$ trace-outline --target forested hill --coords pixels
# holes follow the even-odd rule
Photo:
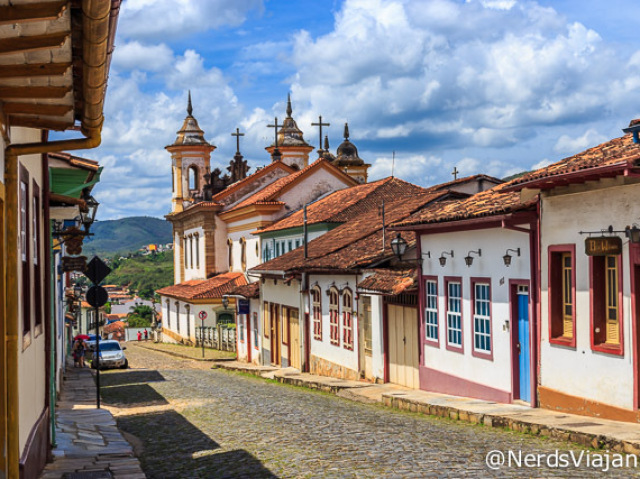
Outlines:
[[[116,220],[97,221],[92,225],[91,232],[95,235],[84,239],[83,254],[89,258],[95,255],[110,257],[118,253],[125,254],[136,251],[146,245],[153,244],[166,244],[172,242],[172,228],[170,223],[162,219],[150,217],[129,217]]]

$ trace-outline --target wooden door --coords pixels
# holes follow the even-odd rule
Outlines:
[[[289,365],[294,368],[301,369],[300,340],[300,333],[299,310],[292,308],[288,310],[289,316]]]
[[[279,307],[275,304],[271,304],[271,312],[270,316],[271,322],[271,362],[273,365],[280,366],[281,364],[281,339]]]
[[[419,388],[418,330],[417,313],[416,308],[389,304],[387,308],[388,313],[389,377],[390,382],[412,388]]]

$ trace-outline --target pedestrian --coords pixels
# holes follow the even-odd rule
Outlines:
[[[148,332],[146,328],[145,327],[144,334],[144,340],[147,341],[148,339]]]
[[[72,347],[72,355],[74,363],[74,368],[80,367],[79,366],[79,356],[76,350],[76,347],[78,340],[75,340]]]
[[[141,339],[142,335],[140,331],[138,331],[137,334],[137,341],[141,341]]]
[[[81,338],[76,341],[76,342],[74,346],[74,351],[78,359],[78,363],[80,368],[84,368],[85,366],[84,359],[85,357],[86,345],[82,339]]]

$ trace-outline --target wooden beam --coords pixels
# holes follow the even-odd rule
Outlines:
[[[36,64],[3,65],[0,68],[0,78],[17,78],[22,77],[49,76],[62,75],[71,67],[71,63],[40,63]]]
[[[0,54],[12,54],[21,52],[55,48],[63,45],[70,32],[60,32],[51,34],[13,37],[0,39]]]
[[[30,86],[4,87],[0,86],[0,99],[7,100],[5,99],[24,98],[61,98],[71,91],[71,86]]]
[[[67,130],[73,126],[73,121],[59,121],[52,119],[38,117],[20,116],[9,116],[9,126],[15,126],[60,131]]]
[[[66,114],[72,109],[72,105],[48,104],[24,103],[8,102],[3,105],[5,113],[9,115],[14,114],[30,114],[50,116],[60,116]]]
[[[54,20],[62,16],[67,7],[68,0],[60,0],[56,2],[43,2],[15,5],[8,5],[0,6],[0,24],[6,24],[35,21]]]

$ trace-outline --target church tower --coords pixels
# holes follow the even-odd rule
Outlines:
[[[333,165],[339,168],[354,179],[360,183],[367,183],[368,175],[368,169],[371,165],[364,162],[358,155],[358,151],[355,145],[349,141],[349,132],[348,123],[345,123],[344,132],[344,140],[340,145],[337,150],[335,159],[332,160]],[[325,148],[328,150],[328,143]]]
[[[180,212],[193,201],[194,197],[202,197],[206,180],[205,176],[210,170],[210,154],[216,147],[205,140],[204,133],[200,128],[197,121],[192,115],[193,111],[190,92],[188,98],[187,115],[181,128],[177,133],[177,137],[173,144],[165,147],[171,153],[172,161],[172,213]]]
[[[277,146],[281,156],[281,161],[295,168],[301,169],[309,165],[309,153],[315,149],[304,140],[302,131],[298,127],[296,122],[292,117],[292,109],[290,95],[288,95],[286,115],[288,116],[284,119],[282,126],[278,131],[277,138],[278,136]],[[272,156],[276,146],[275,143],[265,149],[271,154]]]

